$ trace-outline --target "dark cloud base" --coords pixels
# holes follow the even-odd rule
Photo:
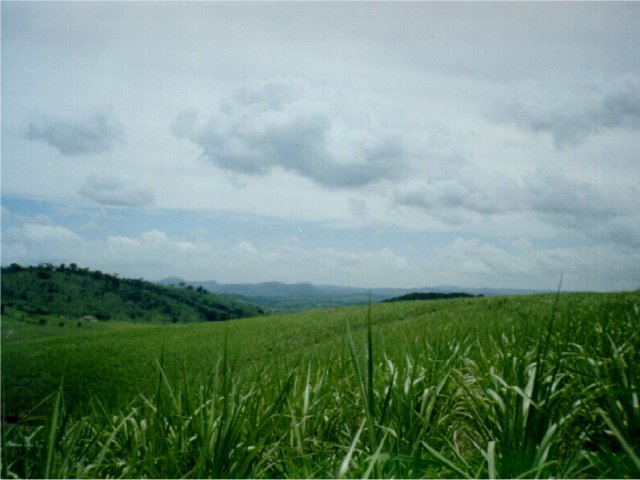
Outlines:
[[[90,155],[111,152],[124,139],[124,127],[117,117],[110,113],[97,111],[89,114],[67,118],[45,117],[30,122],[27,128],[26,138],[35,141],[41,141],[55,148],[63,155]]]
[[[150,206],[154,203],[155,199],[153,194],[129,182],[125,182],[115,177],[99,176],[92,176],[85,180],[78,193],[84,197],[103,205],[125,206],[138,207]]]
[[[201,148],[203,156],[218,166],[228,170],[247,175],[265,175],[277,167],[309,179],[326,188],[337,189],[358,187],[385,180],[394,180],[407,175],[405,140],[400,132],[368,124],[366,115],[356,118],[348,114],[349,106],[338,106],[331,93],[315,89],[305,83],[290,79],[279,79],[247,85],[221,101],[205,125],[199,126],[196,112],[187,112],[177,117],[172,127],[174,135],[188,139]]]

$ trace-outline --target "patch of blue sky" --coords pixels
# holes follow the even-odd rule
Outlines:
[[[70,206],[66,204],[9,196],[3,196],[2,200],[3,212],[2,225],[3,235],[12,227],[20,227],[29,223],[43,223],[60,226],[70,230],[86,240],[105,241],[110,237],[125,237],[134,239],[153,230],[161,231],[173,240],[191,242],[202,245],[224,243],[230,247],[246,241],[259,250],[290,246],[302,248],[308,251],[326,249],[342,252],[374,253],[386,250],[406,259],[434,258],[439,250],[446,250],[457,237],[468,239],[475,238],[480,244],[491,245],[510,254],[515,254],[528,248],[541,249],[551,249],[569,247],[574,240],[558,238],[533,240],[523,246],[506,237],[483,235],[476,231],[442,231],[408,230],[395,227],[375,225],[364,225],[336,228],[335,224],[329,222],[280,219],[260,215],[217,210],[194,210],[93,206]]]
[[[209,241],[222,240],[233,243],[247,241],[258,247],[276,243],[300,244],[308,248],[328,248],[340,251],[376,251],[388,249],[400,255],[413,256],[418,253],[445,247],[456,237],[468,237],[470,233],[483,243],[491,243],[508,251],[514,250],[509,240],[461,231],[453,232],[406,230],[399,231],[397,227],[391,227],[367,225],[338,228],[327,222],[280,219],[257,215],[224,211],[183,210],[150,208],[69,206],[45,201],[16,197],[2,196],[2,205],[10,214],[2,220],[3,230],[11,226],[19,226],[26,223],[41,223],[45,221],[67,228],[88,239],[102,239],[119,236],[133,238],[152,230],[162,231],[171,238],[189,241]],[[573,242],[556,238],[535,240],[536,247],[555,248],[568,246]]]

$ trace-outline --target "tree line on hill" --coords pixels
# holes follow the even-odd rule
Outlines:
[[[10,310],[29,316],[63,315],[72,318],[92,316],[100,320],[143,321],[181,323],[204,321],[217,321],[265,314],[265,308],[210,293],[203,288],[177,287],[156,284],[139,279],[128,279],[94,270],[78,267],[75,263],[58,265],[46,264],[24,267],[15,263],[2,268],[2,312]]]
[[[472,298],[476,296],[467,293],[459,292],[446,293],[428,292],[413,292],[408,294],[384,300],[383,302],[414,301],[412,300],[439,300],[443,299],[466,298]],[[481,297],[484,295],[480,294],[479,297]]]

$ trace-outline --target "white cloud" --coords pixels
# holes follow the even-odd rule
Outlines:
[[[402,279],[408,264],[407,260],[388,249],[369,252],[345,251],[328,248],[306,248],[295,243],[266,244],[261,249],[244,240],[234,245],[214,240],[204,241],[175,239],[158,230],[151,230],[135,238],[127,237],[110,237],[93,262],[117,265],[120,271],[136,276],[142,272],[146,278],[157,279],[175,275],[194,280],[215,280],[223,282],[254,282],[276,280],[290,282],[314,281],[320,283],[354,284],[366,286],[384,286],[372,280],[382,275],[386,278]]]
[[[578,246],[547,248],[535,248],[529,243],[523,242],[508,249],[498,247],[476,238],[467,239],[458,237],[445,247],[436,249],[437,254],[431,267],[437,272],[432,276],[432,281],[463,286],[481,285],[486,286],[518,288],[533,288],[554,290],[563,275],[563,288],[567,290],[623,290],[637,288],[640,283],[640,256],[636,249],[628,248],[620,250],[602,246]]]
[[[483,185],[477,180],[471,181],[459,178],[452,178],[448,179],[429,181],[417,187],[395,191],[395,200],[399,205],[414,206],[430,212],[445,220],[452,214],[466,211],[486,215],[495,214],[515,209],[520,208],[514,201],[512,189],[506,184],[501,185],[501,191],[496,191],[489,185]]]
[[[103,205],[110,205],[139,207],[148,206],[154,203],[155,199],[152,193],[139,187],[132,183],[123,181],[115,177],[107,176],[92,176],[87,178],[80,188],[78,193],[83,196]]]
[[[2,250],[3,264],[14,263],[67,262],[83,245],[83,239],[71,230],[59,225],[49,225],[33,223],[28,223],[18,227],[10,227],[2,234]]]
[[[241,254],[253,256],[255,256],[259,253],[255,246],[253,246],[250,242],[244,241],[243,241],[236,245],[235,250]]]
[[[234,245],[216,240],[203,241],[174,238],[157,229],[147,231],[136,237],[122,236],[110,236],[103,240],[91,240],[80,236],[63,226],[27,224],[20,228],[12,227],[3,237],[3,263],[73,262],[134,277],[143,276],[148,279],[157,279],[177,275],[190,279],[209,280],[214,279],[227,282],[246,282],[276,280],[291,282],[313,281],[343,284],[358,284],[366,286],[383,286],[373,280],[380,277],[402,279],[408,264],[407,260],[388,249],[373,251],[347,251],[330,248],[310,248],[291,242],[266,244],[260,249],[245,240]]]
[[[444,245],[399,253],[388,247],[365,249],[313,246],[299,239],[264,241],[260,245],[244,240],[235,243],[217,239],[213,236],[186,238],[170,235],[159,229],[148,230],[137,236],[124,235],[95,238],[84,237],[63,226],[28,223],[19,227],[10,227],[3,231],[2,240],[3,263],[75,263],[131,277],[142,277],[153,280],[174,276],[195,280],[215,280],[228,283],[270,281],[326,283],[367,287],[397,286],[422,287],[442,285],[527,288],[554,289],[563,271],[565,289],[592,289],[601,290],[638,288],[640,280],[640,256],[633,246],[576,245],[561,247],[544,247],[522,238],[501,245],[492,240],[460,235]]]
[[[435,262],[439,269],[446,269],[462,277],[466,277],[474,283],[481,278],[487,284],[494,284],[522,276],[528,273],[530,267],[525,259],[512,254],[502,249],[475,238],[467,239],[456,237],[448,247],[436,249],[437,255]]]
[[[114,236],[108,238],[106,242],[109,250],[136,250],[140,248],[141,244],[140,240],[132,238],[120,236]]]
[[[24,238],[29,242],[39,243],[50,242],[73,242],[77,241],[81,238],[70,230],[64,227],[57,225],[28,224],[23,226]]]
[[[554,268],[564,272],[564,278],[563,285],[568,289],[603,290],[620,290],[637,289],[640,285],[640,255],[637,249],[628,248],[620,250],[612,249],[606,246],[579,246],[571,248],[560,248],[550,249],[546,251],[536,252],[535,259],[540,266],[548,270]]]

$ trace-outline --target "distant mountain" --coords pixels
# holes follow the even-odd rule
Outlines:
[[[349,305],[366,304],[369,300],[369,289],[316,285],[308,283],[287,284],[280,282],[267,282],[251,284],[221,284],[214,281],[188,281],[177,278],[169,278],[161,281],[160,284],[171,285],[189,285],[195,288],[203,288],[207,291],[228,296],[237,299],[257,303],[281,311],[297,311],[318,308],[335,307]],[[378,302],[388,297],[387,291],[382,294],[372,294],[371,302]]]
[[[185,323],[203,321],[213,321],[260,315],[265,313],[264,307],[231,299],[190,286],[183,288],[160,285],[138,279],[126,279],[100,272],[78,267],[74,264],[57,266],[47,264],[35,267],[23,267],[16,264],[2,269],[2,310],[22,318],[36,317],[44,321],[55,316],[79,319],[83,317],[108,320]]]
[[[463,291],[473,295],[497,296],[502,295],[517,295],[547,292],[532,290],[478,288],[464,288],[451,286],[428,287],[407,289],[399,288],[375,288],[371,289],[330,285],[303,283],[290,284],[278,282],[224,284],[213,281],[188,281],[174,276],[160,281],[163,285],[190,285],[196,288],[201,287],[211,292],[231,296],[235,298],[257,303],[281,311],[296,311],[317,308],[335,307],[349,305],[365,304],[369,302],[377,303],[388,299],[415,292],[452,293]]]
[[[322,290],[315,286],[309,283],[289,284],[274,281],[254,284],[219,284],[216,282],[191,282],[194,286],[199,285],[212,292],[223,294],[237,294],[249,297],[286,298],[303,298],[314,297],[322,294]]]

